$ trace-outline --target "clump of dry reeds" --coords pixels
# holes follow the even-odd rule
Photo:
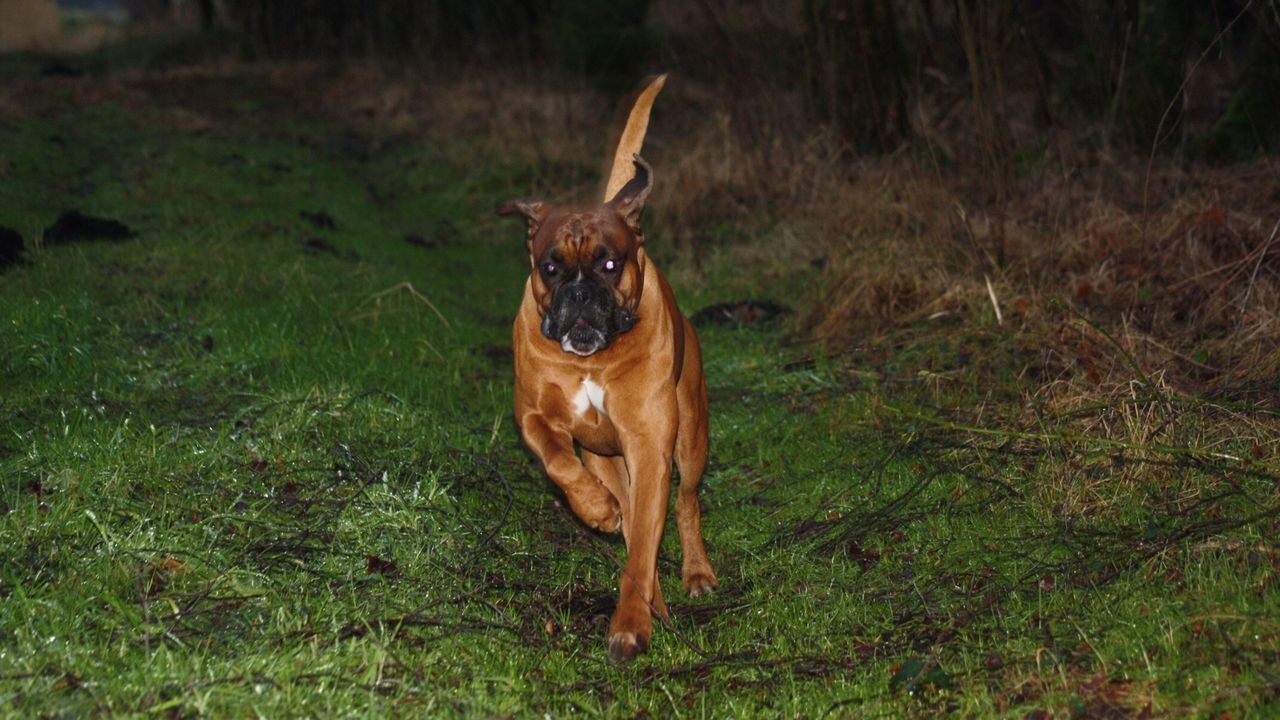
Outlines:
[[[834,342],[858,334],[905,326],[939,312],[964,313],[971,322],[985,322],[994,302],[1001,303],[1026,332],[1035,328],[1049,336],[1047,318],[1072,312],[1113,330],[1128,352],[1173,371],[1171,375],[1193,384],[1235,382],[1266,366],[1258,362],[1280,345],[1280,328],[1275,321],[1280,253],[1274,231],[1276,169],[1268,159],[1229,170],[1203,170],[1190,177],[1175,168],[1157,182],[1173,188],[1158,208],[1142,209],[1133,197],[1100,191],[1081,193],[1080,188],[1099,184],[1086,168],[1072,170],[1067,180],[1050,180],[1041,187],[1028,187],[1011,199],[1005,261],[997,264],[985,248],[994,224],[988,211],[968,205],[963,179],[947,179],[895,162],[848,185],[839,206],[859,219],[836,229],[845,239],[840,261],[833,264],[830,290],[807,318],[805,329]],[[1072,199],[1073,206],[1055,214],[1046,205],[1063,201],[1041,197],[1048,192]],[[867,189],[891,187],[899,199],[869,197]],[[1090,378],[1102,371],[1085,359]]]

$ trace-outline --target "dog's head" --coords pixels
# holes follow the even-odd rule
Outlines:
[[[588,208],[561,208],[522,198],[499,207],[498,214],[523,216],[528,226],[527,244],[531,265],[531,287],[542,317],[541,330],[544,336],[559,343],[563,351],[586,357],[607,348],[616,338],[634,327],[643,283],[643,239],[639,220],[653,181],[650,166],[637,155],[635,176],[606,204]]]

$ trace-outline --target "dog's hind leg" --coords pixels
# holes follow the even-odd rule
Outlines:
[[[674,458],[680,475],[677,493],[676,513],[682,548],[682,579],[685,590],[694,598],[709,592],[718,586],[718,580],[708,558],[701,529],[701,511],[697,491],[708,457],[707,397],[701,369],[700,352],[691,328],[686,337],[693,339],[686,347],[685,367],[677,391],[679,421]]]

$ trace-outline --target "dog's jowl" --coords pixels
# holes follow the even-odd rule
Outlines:
[[[653,634],[653,614],[668,617],[657,575],[657,553],[664,528],[674,464],[680,474],[676,508],[683,558],[682,577],[685,590],[695,597],[718,586],[703,543],[697,487],[707,461],[707,402],[699,345],[690,322],[680,313],[668,282],[645,254],[640,219],[654,179],[650,166],[638,156],[652,102],[665,79],[659,76],[640,93],[620,142],[604,204],[586,207],[556,207],[529,199],[510,202],[498,212],[522,217],[527,223],[527,245],[531,269],[513,331],[515,367],[515,415],[524,439],[581,520],[598,531],[623,533],[627,549],[618,603],[610,624],[608,647],[613,659],[626,660],[647,649]]]

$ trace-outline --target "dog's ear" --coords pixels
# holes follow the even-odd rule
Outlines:
[[[497,215],[508,216],[521,216],[526,220],[528,228],[528,235],[531,239],[536,233],[547,213],[546,203],[522,198],[509,201],[500,205],[496,209]]]
[[[640,220],[644,205],[652,186],[652,170],[648,163],[637,154],[633,156],[635,167],[635,176],[624,185],[608,203],[609,207],[619,214],[633,232],[640,234]]]

